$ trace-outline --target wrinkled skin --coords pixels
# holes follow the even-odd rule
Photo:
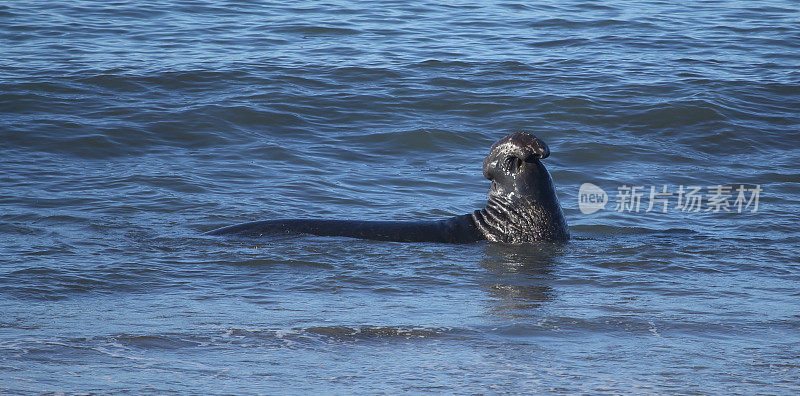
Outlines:
[[[474,213],[437,221],[421,221],[411,222],[293,219],[258,221],[226,227],[211,231],[208,235],[232,235],[256,237],[268,234],[285,233],[302,233],[326,236],[338,236],[404,242],[423,242],[468,243],[482,240],[514,244],[542,241],[565,241],[569,239],[569,231],[549,173],[540,160],[548,157],[550,153],[548,146],[538,138],[525,132],[518,132],[507,136],[494,144],[483,164],[483,175],[492,182],[486,207]]]

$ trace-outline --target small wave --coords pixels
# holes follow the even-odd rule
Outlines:
[[[345,66],[329,68],[328,67],[330,76],[345,81],[355,81],[359,82],[368,81],[372,81],[389,80],[401,78],[404,76],[400,70],[382,67]]]
[[[505,336],[520,337],[530,337],[534,335],[551,335],[555,333],[595,334],[621,334],[657,337],[687,335],[709,337],[709,336],[720,337],[740,335],[750,327],[767,328],[770,324],[744,321],[738,322],[730,321],[723,315],[718,317],[713,313],[693,311],[689,308],[682,309],[681,321],[670,318],[662,318],[647,312],[624,306],[618,307],[607,307],[611,314],[589,317],[553,316],[542,319],[534,323],[525,323],[503,326],[492,330]],[[788,330],[797,325],[797,320],[780,323],[774,327]],[[694,316],[698,320],[690,320]]]
[[[235,266],[263,266],[267,267],[276,266],[304,267],[331,269],[336,267],[332,264],[320,261],[305,260],[293,258],[270,259],[262,258],[253,258],[249,259],[245,259],[236,261]],[[230,262],[221,262],[221,264],[230,264]]]
[[[660,235],[666,236],[685,235],[698,235],[697,231],[687,228],[671,228],[667,229],[639,227],[627,227],[602,224],[593,224],[589,225],[571,225],[571,229],[574,233],[573,237],[580,239],[582,238],[593,239],[599,237],[606,237],[610,235],[638,235],[636,236],[647,235],[653,236]]]
[[[338,326],[320,326],[316,327],[310,327],[301,329],[301,331],[330,338],[342,340],[379,339],[408,339],[427,338],[442,337],[450,334],[454,329],[448,328],[402,327],[380,326],[360,326],[356,327]]]
[[[278,33],[287,33],[308,36],[336,36],[353,35],[362,34],[361,30],[342,27],[322,26],[294,25],[286,25],[273,28],[273,32]]]
[[[358,326],[321,326],[299,327],[288,329],[269,329],[235,328],[227,330],[221,339],[211,340],[215,343],[229,339],[236,340],[236,343],[247,344],[251,342],[275,342],[285,345],[294,345],[298,343],[313,343],[335,341],[399,340],[426,339],[457,336],[457,335],[466,336],[471,332],[452,328],[445,327],[385,326],[362,325]]]
[[[557,47],[561,48],[575,46],[580,46],[589,44],[593,41],[585,38],[568,38],[566,39],[545,40],[528,43],[527,45],[531,47],[542,48],[546,48]]]
[[[469,134],[461,133],[452,130],[426,129],[421,128],[408,130],[383,132],[360,135],[345,136],[337,139],[349,146],[359,147],[368,144],[373,150],[382,155],[388,155],[405,153],[406,156],[410,152],[430,152],[439,153],[465,150],[475,145]]]
[[[615,19],[601,19],[579,20],[573,20],[561,18],[549,18],[530,22],[529,26],[533,28],[562,28],[572,30],[586,28],[621,28],[650,29],[654,28],[653,24],[647,22]]]
[[[459,60],[449,60],[429,59],[416,63],[414,66],[426,68],[467,68],[472,67],[473,63],[465,61]]]
[[[63,300],[86,294],[109,294],[126,293],[158,287],[170,287],[170,282],[164,280],[164,274],[161,270],[148,267],[131,267],[121,264],[117,267],[108,267],[104,266],[88,269],[74,269],[63,263],[62,268],[42,267],[33,267],[16,270],[6,274],[0,279],[0,290],[25,300],[35,300],[52,301]],[[54,254],[63,255],[63,250]]]
[[[108,342],[117,343],[125,347],[150,350],[155,349],[180,349],[201,346],[209,341],[203,340],[191,339],[188,335],[180,334],[146,335],[139,335],[121,334],[108,337]]]
[[[697,99],[679,99],[651,106],[638,111],[633,109],[620,121],[628,125],[645,126],[652,128],[657,128],[661,129],[678,126],[682,127],[686,127],[718,121],[723,121],[727,120],[724,107],[716,103],[707,100]]]

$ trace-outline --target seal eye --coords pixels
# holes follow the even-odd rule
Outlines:
[[[506,170],[510,173],[515,173],[519,172],[522,166],[523,162],[523,160],[517,157],[513,156],[510,156],[506,158],[505,164]]]

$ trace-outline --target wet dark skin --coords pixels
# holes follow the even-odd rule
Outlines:
[[[492,182],[486,207],[473,213],[436,221],[368,221],[312,219],[288,219],[257,221],[230,226],[210,231],[207,235],[226,235],[252,237],[284,233],[347,237],[388,241],[413,242],[468,243],[484,240],[513,244],[528,243],[542,241],[565,241],[569,239],[569,230],[556,194],[552,178],[540,160],[551,155],[548,146],[534,135],[524,132],[518,132],[507,136],[495,143],[483,163],[483,175]]]

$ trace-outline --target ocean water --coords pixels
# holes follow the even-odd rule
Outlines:
[[[0,394],[79,393],[122,394],[497,393],[799,394],[800,390],[800,202],[800,4],[792,0],[666,2],[662,1],[468,2],[339,1],[10,1],[0,4],[0,358]],[[410,244],[292,234],[245,240],[204,236],[205,231],[239,222],[286,217],[376,220],[434,220],[483,208],[489,187],[480,166],[493,141],[517,130],[531,131],[549,144],[553,155],[544,161],[553,177],[574,238],[566,244]]]

